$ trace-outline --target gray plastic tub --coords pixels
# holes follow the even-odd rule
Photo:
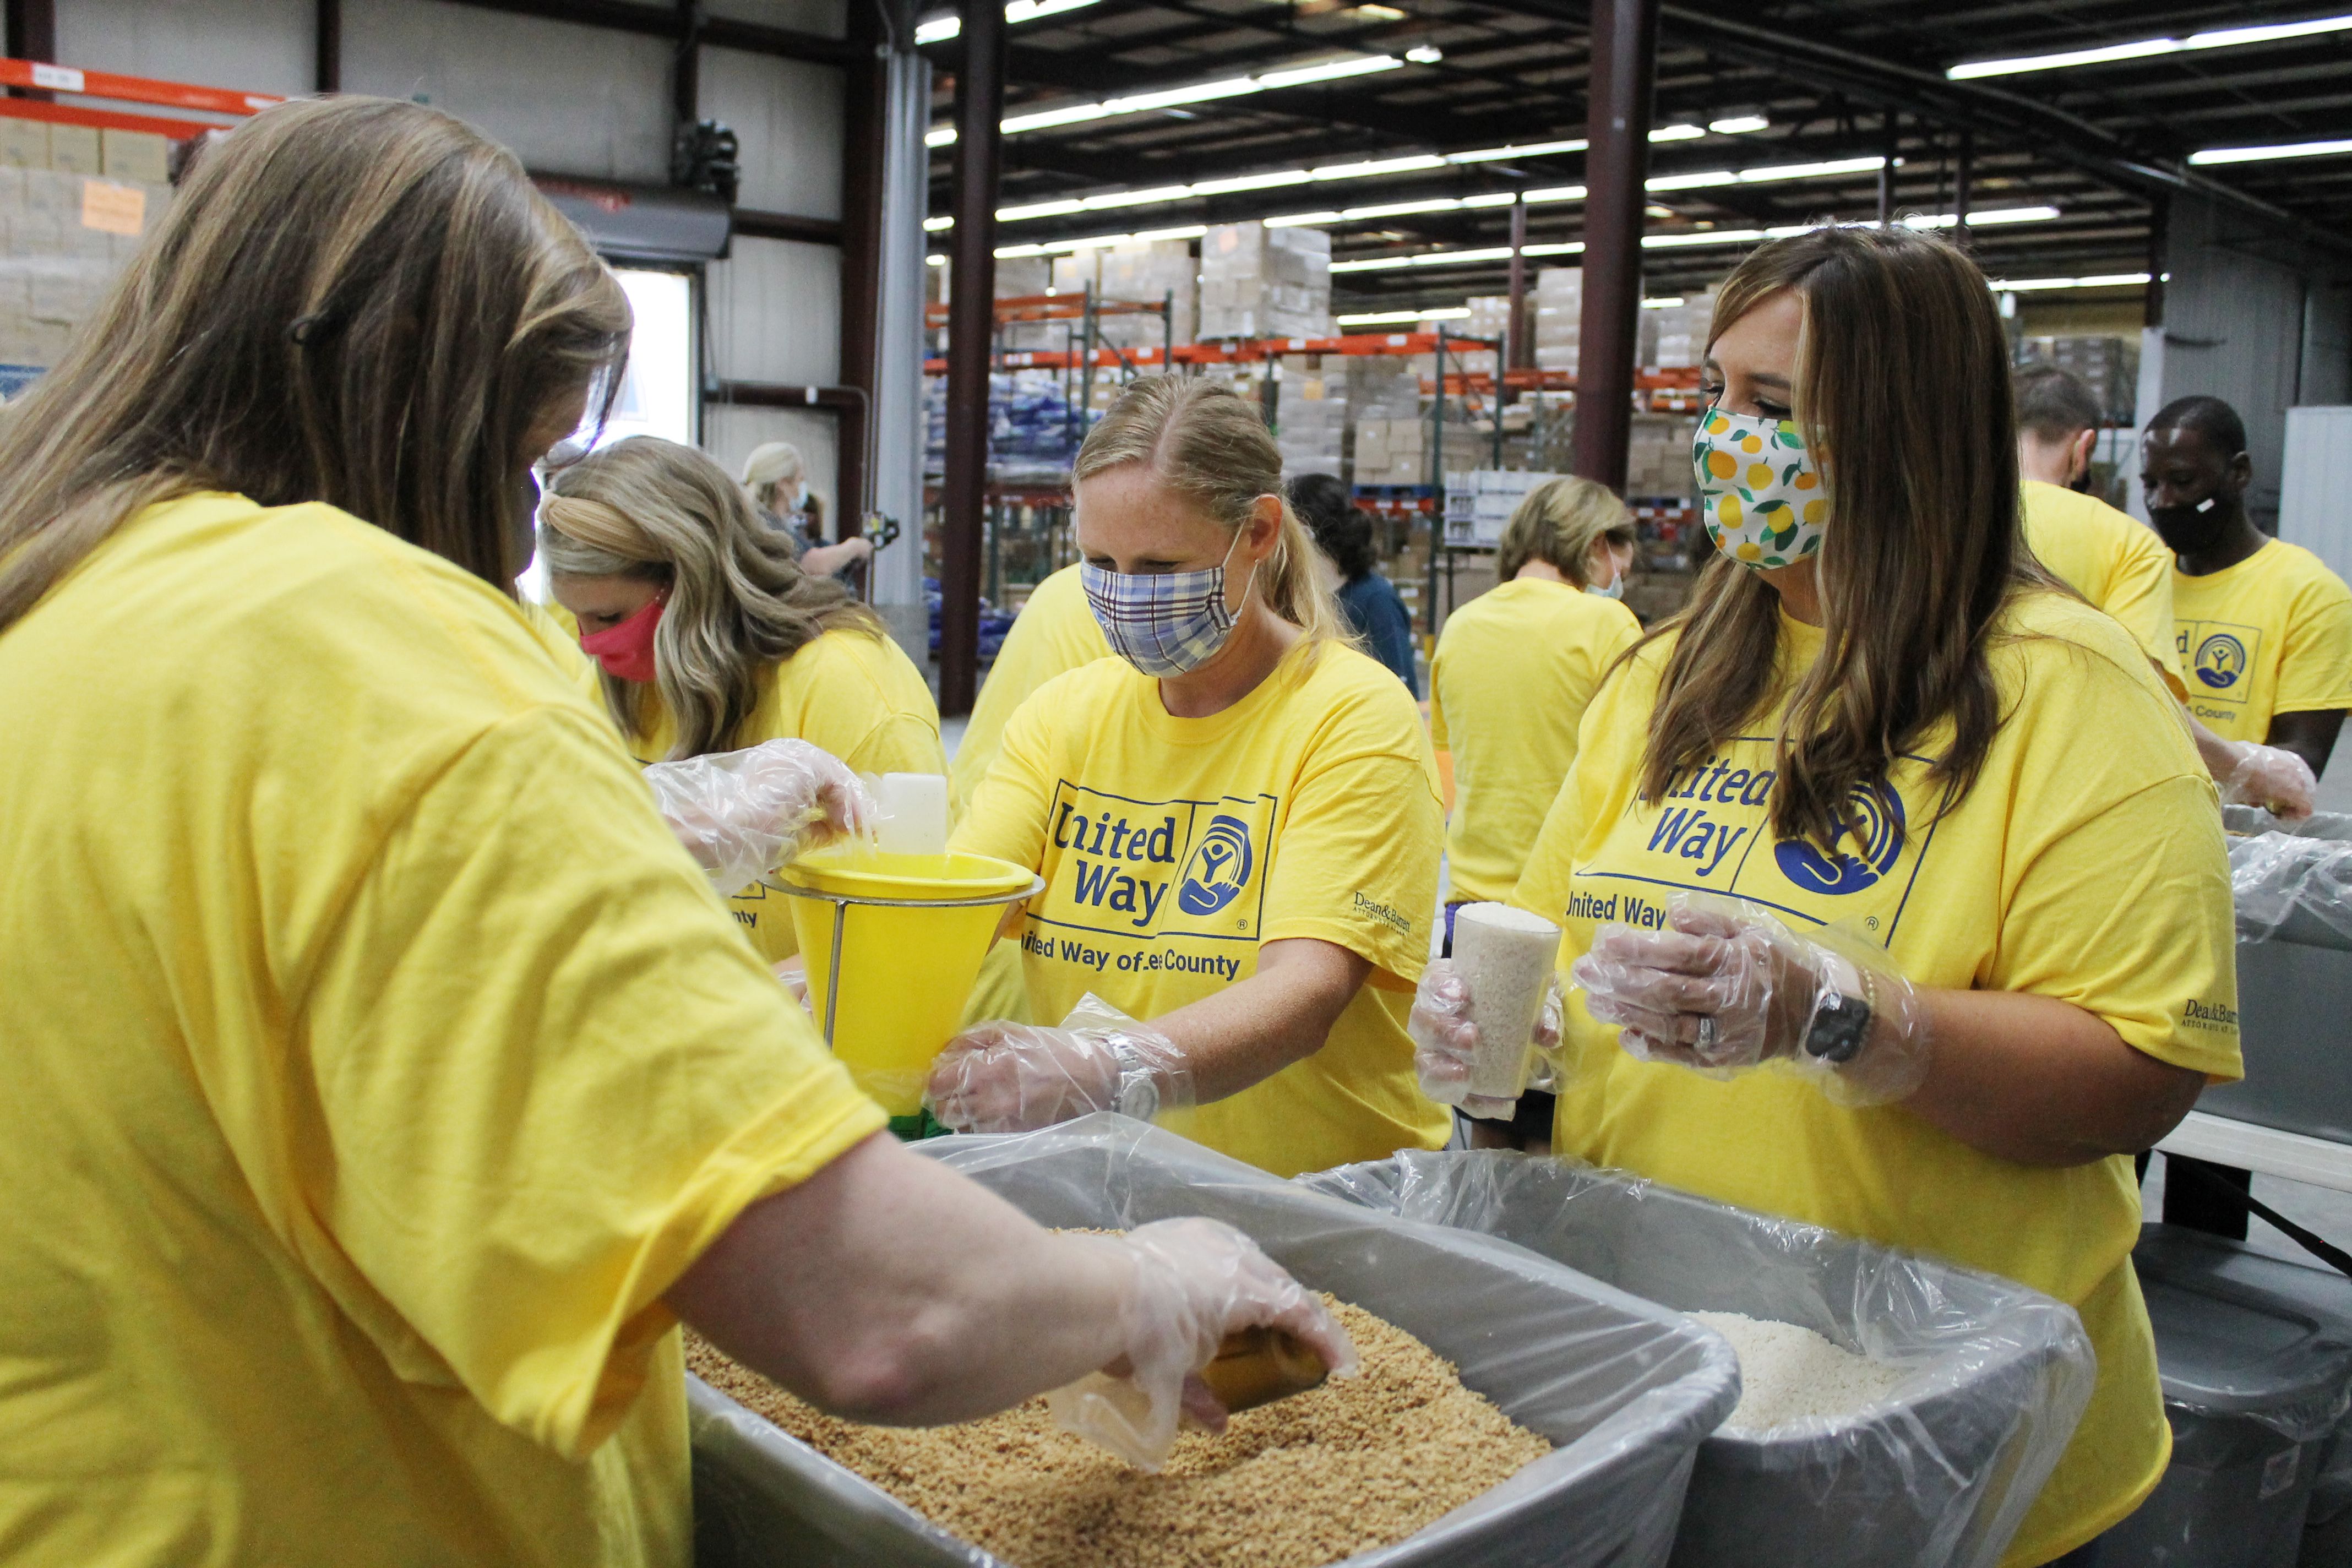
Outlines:
[[[1675,1310],[1727,1311],[1800,1324],[1850,1350],[1904,1363],[1912,1370],[1885,1402],[1838,1421],[1811,1420],[1759,1435],[1717,1432],[1701,1447],[1671,1562],[1677,1568],[1802,1564],[1809,1568],[1991,1568],[2071,1438],[2096,1376],[2090,1343],[2072,1309],[2011,1281],[1723,1205],[1618,1173],[1506,1152],[1408,1153],[1299,1179],[1304,1184],[1400,1216],[1463,1227],[1506,1239]]]
[[[2224,808],[2233,833],[2231,853],[2238,931],[2237,954],[2241,1041],[2247,1073],[2242,1081],[2210,1087],[2200,1100],[2200,1109],[2222,1116],[2340,1142],[2352,1142],[2352,1074],[2345,1070],[2352,1036],[2352,817],[2322,814],[2288,828],[2248,806]]]
[[[1167,1133],[1114,1115],[1096,1115],[1046,1131],[1005,1138],[945,1138],[917,1145],[1049,1226],[1123,1227],[1176,1215],[1204,1215],[1237,1225],[1305,1282],[1363,1306],[1419,1337],[1458,1366],[1464,1383],[1558,1447],[1505,1483],[1396,1545],[1346,1559],[1355,1568],[1654,1568],[1666,1562],[1697,1445],[1737,1403],[1737,1363],[1723,1340],[1650,1303],[1500,1242],[1389,1217],[1280,1181]],[[700,1568],[806,1568],[887,1563],[922,1568],[994,1568],[998,1560],[928,1522],[884,1492],[698,1382],[688,1380]]]
[[[2344,1302],[2351,1283],[2253,1252],[2238,1242],[2149,1223],[2133,1254],[2155,1331],[2174,1453],[2168,1472],[2142,1508],[2109,1532],[2102,1546],[2113,1561],[2152,1568],[2294,1568],[2315,1489],[2352,1400],[2352,1324],[2327,1302]]]

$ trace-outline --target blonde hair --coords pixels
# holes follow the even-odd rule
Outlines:
[[[614,373],[625,354],[631,317],[625,294],[574,229],[541,197],[512,154],[445,113],[408,102],[348,96],[273,106],[224,137],[194,163],[180,195],[55,367],[0,417],[0,630],[9,626],[138,510],[206,489],[239,492],[266,507],[325,501],[465,568],[510,595],[527,538],[517,500],[536,456],[526,445],[562,399]]]
[[[804,480],[807,470],[803,456],[794,444],[781,441],[764,443],[752,449],[744,464],[741,480],[757,506],[774,512],[779,489],[789,481]]]
[[[656,437],[638,436],[593,453],[558,473],[541,509],[539,547],[551,574],[583,577],[626,576],[666,585],[670,595],[655,638],[656,688],[677,729],[672,761],[730,748],[736,731],[757,704],[760,675],[828,631],[847,628],[881,636],[879,620],[835,582],[806,576],[793,561],[788,541],[759,521],[743,489],[704,452]],[[609,709],[626,734],[641,734],[639,685],[604,673],[600,680]]]
[[[1602,538],[1630,546],[1634,537],[1634,521],[1621,499],[1604,485],[1584,478],[1566,477],[1549,480],[1528,492],[1516,510],[1498,540],[1496,582],[1510,582],[1529,561],[1547,562],[1579,588],[1587,585],[1590,552]]]
[[[1073,483],[1129,464],[1141,463],[1231,534],[1239,534],[1264,497],[1280,503],[1279,537],[1255,579],[1261,595],[1278,616],[1302,630],[1310,641],[1353,641],[1333,598],[1315,570],[1315,545],[1286,496],[1279,450],[1256,407],[1227,386],[1209,379],[1160,375],[1133,381],[1088,433],[1073,465]]]

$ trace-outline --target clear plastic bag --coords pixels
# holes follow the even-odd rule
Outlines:
[[[722,897],[730,896],[762,877],[796,853],[835,837],[870,833],[877,814],[873,798],[847,765],[805,741],[772,740],[749,749],[651,764],[643,771],[662,815]]]
[[[1799,1324],[1849,1350],[1910,1369],[1886,1399],[1843,1419],[1811,1418],[1759,1434],[1716,1433],[1702,1446],[1672,1561],[1673,1568],[1736,1568],[1801,1563],[1808,1568],[1993,1568],[2067,1445],[2096,1381],[2094,1352],[2074,1310],[2015,1283],[1798,1223],[1734,1208],[1623,1173],[1497,1152],[1404,1152],[1392,1159],[1297,1178],[1300,1184],[1387,1214],[1500,1237],[1675,1310],[1726,1311]]]
[[[2310,837],[2297,832],[2269,831],[2254,837],[2231,838],[2228,844],[2239,941],[2263,942],[2278,936],[2308,944],[2352,950],[2352,842]]]
[[[1667,1561],[1696,1447],[1737,1403],[1736,1363],[1722,1340],[1660,1308],[1488,1237],[1400,1220],[1291,1184],[1130,1119],[1103,1113],[1033,1134],[932,1139],[915,1147],[982,1183],[1041,1223],[1066,1227],[1129,1228],[1179,1215],[1202,1215],[1237,1226],[1304,1283],[1358,1303],[1414,1334],[1457,1365],[1464,1382],[1556,1447],[1516,1476],[1400,1543],[1349,1558],[1349,1568],[1658,1568]],[[688,1382],[699,1568],[878,1563],[940,1568],[1003,1568],[996,1558],[946,1533],[882,1491],[698,1383]]]

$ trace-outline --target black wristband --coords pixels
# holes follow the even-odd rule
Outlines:
[[[1871,1005],[1861,997],[1833,992],[1817,1003],[1803,1041],[1807,1055],[1836,1066],[1847,1063],[1859,1054],[1866,1041],[1873,1016]]]

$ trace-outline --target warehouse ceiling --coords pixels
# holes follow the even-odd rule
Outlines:
[[[1663,6],[1646,273],[1652,295],[1684,293],[1720,276],[1746,249],[1734,237],[1819,221],[1877,217],[1881,160],[1891,156],[1893,210],[1924,222],[1948,221],[1964,154],[1971,174],[1972,245],[1990,278],[2018,280],[2127,276],[2149,271],[2151,214],[2183,184],[2218,195],[2283,237],[2342,247],[2352,234],[2352,155],[2189,164],[2197,152],[2352,137],[2352,31],[2284,27],[2336,14],[2310,5],[2167,4],[2162,0],[1684,0]],[[1553,146],[1584,136],[1590,45],[1585,10],[1576,0],[1045,0],[1010,27],[1006,118],[1063,119],[1005,135],[1000,213],[1045,208],[999,224],[999,249],[1244,219],[1319,215],[1333,237],[1335,309],[1348,312],[1449,305],[1505,287],[1512,193],[1530,193],[1527,238],[1538,264],[1571,264],[1581,228],[1582,151]],[[2121,47],[2132,57],[1979,75],[1955,66]],[[934,125],[949,121],[958,47],[951,38],[925,46],[940,74]],[[951,145],[933,151],[933,214],[949,212]],[[1147,93],[1199,100],[1136,109],[1114,101]],[[1282,73],[1358,72],[1292,85]]]

